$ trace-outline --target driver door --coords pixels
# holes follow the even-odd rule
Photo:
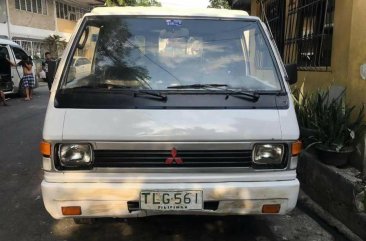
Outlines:
[[[20,88],[20,83],[23,76],[23,70],[21,66],[15,66],[17,67],[12,66],[11,70],[12,78],[14,85],[14,86],[16,89]],[[28,57],[28,55],[21,49],[17,47],[12,47],[13,54],[11,57],[11,61],[16,64],[18,64],[24,57]]]
[[[8,63],[7,59],[9,59],[9,51],[7,46],[5,45],[0,45],[0,90],[5,91],[3,92],[8,92],[13,90],[13,85],[11,79],[11,68],[9,63]]]

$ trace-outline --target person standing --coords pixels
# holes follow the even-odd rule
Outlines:
[[[17,64],[18,65],[23,67],[23,71],[22,84],[25,89],[26,95],[26,96],[25,100],[28,101],[32,99],[33,93],[33,89],[35,86],[35,81],[34,76],[32,70],[33,66],[33,62],[31,58],[28,56],[24,56],[22,60]],[[11,62],[8,58],[7,60],[12,66],[16,66],[16,65],[15,63]]]
[[[34,76],[32,70],[33,64],[32,59],[29,58],[31,57],[25,57],[17,64],[20,65],[23,67],[23,73],[22,82],[25,89],[26,95],[26,96],[25,100],[28,101],[32,99],[33,93],[33,89],[35,86],[35,81]]]
[[[46,82],[47,80],[49,90],[51,90],[52,85],[54,78],[56,67],[56,62],[51,58],[51,54],[50,52],[46,52],[45,55],[45,60],[42,64],[42,68],[43,67],[46,74]]]

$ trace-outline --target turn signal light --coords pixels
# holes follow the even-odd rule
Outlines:
[[[299,155],[302,149],[302,142],[299,140],[295,141],[297,142],[292,143],[292,156],[296,156]]]
[[[281,206],[280,204],[267,204],[262,206],[262,213],[266,213],[271,214],[279,213]]]
[[[46,157],[50,157],[51,153],[51,144],[43,141],[40,144],[40,151],[42,155]]]
[[[71,206],[67,207],[62,207],[62,214],[66,216],[67,215],[81,215],[81,207],[79,206]]]

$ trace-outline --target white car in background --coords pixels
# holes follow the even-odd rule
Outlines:
[[[12,62],[18,64],[24,57],[28,57],[28,55],[22,47],[16,43],[12,41],[4,39],[0,39],[0,90],[4,91],[5,94],[16,93],[22,96],[24,92],[22,86],[21,80],[23,76],[23,71],[21,66],[17,66],[15,67],[8,64],[8,58]],[[34,74],[36,70],[34,63],[33,66],[33,72],[35,79],[35,86],[38,86],[37,76]]]
[[[75,56],[73,59],[71,67],[74,67],[75,69],[75,78],[78,79],[82,78],[90,74],[91,70],[91,64],[90,60],[84,57],[79,56]]]

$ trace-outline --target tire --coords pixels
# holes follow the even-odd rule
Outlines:
[[[90,225],[95,223],[96,219],[94,218],[75,218],[73,219],[75,224],[79,224]]]
[[[18,89],[18,96],[21,97],[25,97],[25,90],[23,86],[23,82],[21,81],[20,81]]]

